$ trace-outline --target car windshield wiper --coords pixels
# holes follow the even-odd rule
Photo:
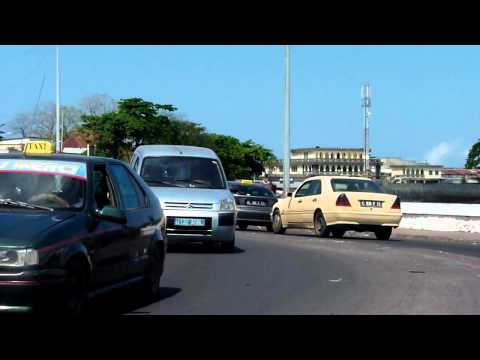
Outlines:
[[[174,181],[177,182],[182,182],[188,184],[189,186],[192,185],[203,185],[204,188],[210,188],[211,186],[206,182],[202,180],[192,180],[182,179],[178,179]]]
[[[27,203],[19,201],[15,201],[10,199],[0,199],[0,205],[4,205],[18,207],[34,209],[46,210],[50,211],[54,211],[54,209],[53,208],[44,206]]]
[[[178,187],[185,187],[183,186],[177,185],[173,183],[165,181],[159,180],[145,180],[146,183],[150,185],[155,185],[160,184],[169,186]]]

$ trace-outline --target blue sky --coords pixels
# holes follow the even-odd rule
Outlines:
[[[480,135],[480,46],[296,46],[291,48],[292,83],[291,144],[292,148],[314,146],[363,147],[363,124],[360,103],[360,88],[365,81],[371,84],[373,92],[370,138],[374,156],[394,156],[421,161],[427,160],[449,166],[463,166],[467,151]],[[283,46],[100,46],[64,46],[60,48],[61,72],[61,105],[77,105],[83,97],[100,93],[107,94],[114,98],[141,97],[150,101],[173,104],[190,120],[201,123],[210,131],[236,136],[242,140],[251,139],[273,150],[277,156],[282,157],[283,90]],[[55,101],[55,48],[51,46],[0,46],[0,97],[3,101],[0,110],[0,123],[9,123],[18,112],[33,111],[44,75],[45,81],[40,102]]]

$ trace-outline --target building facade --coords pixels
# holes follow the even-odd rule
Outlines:
[[[316,147],[314,148],[306,148],[294,149],[291,151],[290,166],[290,175],[294,178],[304,178],[309,176],[333,174],[360,175],[364,172],[363,148],[324,148]],[[266,174],[270,177],[283,177],[283,162],[280,160],[265,168]]]
[[[441,182],[444,167],[441,165],[434,165],[426,163],[421,163],[411,160],[404,160],[394,157],[389,157],[385,158],[380,158],[381,164],[381,177],[389,182],[396,183],[430,183]]]

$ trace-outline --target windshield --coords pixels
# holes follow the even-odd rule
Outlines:
[[[386,192],[376,183],[372,181],[367,180],[355,179],[332,179],[331,181],[332,187],[335,192],[359,192],[382,193]]]
[[[158,187],[185,187],[215,189],[225,189],[225,182],[221,172],[219,163],[215,159],[205,158],[169,156],[171,157],[150,157],[144,159],[142,167],[141,175],[148,185]]]
[[[237,184],[230,184],[230,189],[233,194],[238,195],[247,196],[268,197],[274,197],[273,193],[267,189],[261,186],[249,186]]]
[[[83,208],[85,196],[86,174],[86,169],[85,164],[60,161],[26,160],[0,159],[0,201],[2,207],[15,205],[14,202],[19,202],[34,205],[42,206],[54,209],[66,209],[77,210]]]

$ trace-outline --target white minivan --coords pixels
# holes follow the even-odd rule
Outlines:
[[[132,168],[142,177],[159,199],[166,218],[168,243],[189,242],[201,242],[207,245],[218,243],[227,251],[234,251],[235,245],[236,208],[233,194],[229,190],[227,180],[220,159],[213,150],[201,147],[170,145],[145,145],[137,148],[134,153],[131,162]]]

